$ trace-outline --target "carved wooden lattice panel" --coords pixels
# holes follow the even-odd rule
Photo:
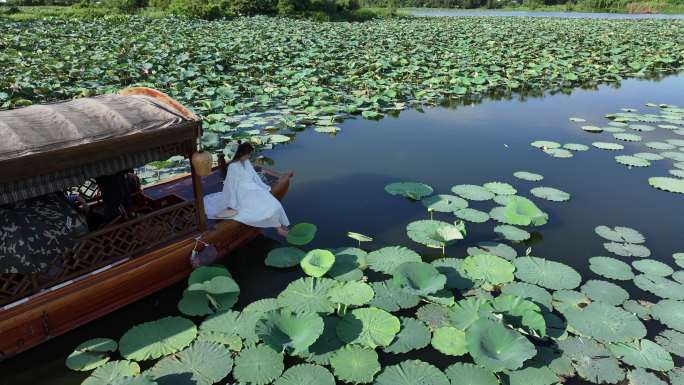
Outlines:
[[[153,248],[172,241],[197,230],[197,213],[194,202],[184,202],[157,211],[139,218],[86,235],[79,240],[73,250],[68,251],[64,256],[55,259],[49,272],[38,275],[12,274],[0,274],[0,306],[14,301],[43,289],[79,276],[119,260],[130,257],[136,257]]]

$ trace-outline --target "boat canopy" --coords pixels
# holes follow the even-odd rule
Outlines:
[[[161,92],[145,88],[133,88],[119,93],[79,99],[49,105],[36,105],[14,110],[0,111],[0,198],[0,205],[12,203],[79,185],[88,179],[111,174],[176,155],[188,156],[196,150],[198,137],[201,133],[201,122],[194,114]]]

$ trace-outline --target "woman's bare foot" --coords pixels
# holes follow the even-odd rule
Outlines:
[[[287,237],[289,232],[288,228],[284,226],[282,226],[277,229],[278,234],[279,234],[284,237]]]
[[[290,178],[294,176],[294,172],[293,171],[290,171],[286,172],[286,175],[290,177]]]

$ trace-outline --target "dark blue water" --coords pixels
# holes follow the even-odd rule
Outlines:
[[[617,153],[592,148],[569,159],[552,158],[528,144],[536,139],[590,144],[594,141],[613,141],[610,133],[592,134],[581,131],[580,124],[567,121],[572,116],[585,118],[588,124],[606,126],[604,115],[628,107],[638,108],[642,112],[658,112],[644,106],[648,102],[684,105],[684,76],[672,76],[659,81],[625,80],[620,87],[608,86],[540,97],[508,100],[486,100],[479,104],[428,108],[422,112],[407,109],[398,116],[375,121],[352,119],[341,124],[341,132],[334,137],[308,129],[298,134],[294,141],[263,153],[275,161],[275,169],[296,171],[296,175],[284,203],[292,222],[311,222],[318,225],[318,235],[310,247],[352,246],[355,242],[345,237],[349,230],[374,236],[375,241],[363,246],[371,250],[388,245],[407,245],[426,257],[437,256],[442,252],[410,242],[405,233],[406,224],[429,217],[421,204],[386,194],[383,189],[387,183],[409,180],[421,181],[434,187],[436,193],[449,194],[452,185],[501,181],[513,184],[521,195],[530,196],[529,189],[541,185],[559,188],[572,194],[571,201],[558,203],[533,198],[539,207],[550,214],[549,224],[539,228],[534,241],[516,248],[521,253],[530,245],[533,255],[561,261],[573,266],[587,279],[597,278],[588,269],[588,258],[598,255],[609,255],[592,229],[599,224],[630,226],[642,231],[655,258],[673,266],[671,253],[684,250],[681,236],[684,213],[684,196],[652,189],[646,181],[650,176],[667,176],[672,160],[654,161],[651,167],[630,170],[612,159]],[[78,343],[93,337],[118,337],[134,324],[173,314],[182,289],[179,285],[156,294],[0,365],[0,385],[78,384],[86,375],[68,371],[63,364],[65,358]],[[263,266],[264,255],[278,243],[268,238],[260,238],[230,258],[228,265],[242,288],[239,307],[261,298],[273,297],[301,273],[297,270],[275,270]],[[484,240],[495,240],[494,221],[469,226],[467,239],[447,248],[447,255],[463,257],[466,248]],[[511,175],[520,169],[542,174],[545,180],[535,183],[518,180]],[[646,141],[676,136],[669,130],[659,129],[653,132],[640,133]],[[640,144],[621,142],[626,147],[619,155],[650,151]],[[421,357],[444,368],[452,359],[432,355]],[[656,299],[628,284],[633,299]],[[489,202],[470,206],[488,211],[495,203]],[[436,213],[434,219],[455,220],[452,215]],[[414,352],[410,358],[420,358],[423,352]]]

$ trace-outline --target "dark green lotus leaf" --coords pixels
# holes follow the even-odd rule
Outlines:
[[[187,319],[180,317],[166,317],[155,321],[148,322],[135,326],[127,331],[121,338],[119,342],[119,350],[121,354],[125,359],[139,361],[154,359],[177,352],[186,347],[194,340],[197,335],[197,329],[193,322]]]
[[[537,355],[526,363],[526,367],[530,367],[539,368],[546,367],[548,368],[559,377],[566,378],[574,377],[576,373],[572,360],[567,355],[563,355],[561,351],[557,350],[556,347],[552,348],[542,346],[537,348]]]
[[[465,259],[463,263],[463,269],[467,276],[474,280],[482,280],[491,285],[498,285],[513,281],[514,277],[513,273],[515,268],[510,262],[498,256],[486,254],[477,254],[479,255],[470,256]]]
[[[328,294],[331,301],[349,306],[361,306],[366,304],[372,300],[374,296],[373,288],[368,284],[364,282],[350,281],[349,282],[345,282],[331,289]]]
[[[523,282],[513,282],[503,285],[500,293],[505,294],[512,295],[528,299],[548,310],[552,310],[552,296],[547,290],[536,285],[530,284]]]
[[[347,313],[337,325],[337,333],[341,340],[347,343],[354,343],[371,348],[379,346],[388,346],[400,330],[400,319],[381,309],[371,307],[355,309]]]
[[[455,194],[460,196],[468,200],[477,201],[485,201],[494,198],[495,194],[489,190],[481,186],[475,185],[466,184],[462,185],[456,185],[451,188],[451,191]]]
[[[468,203],[465,199],[452,195],[446,195],[441,194],[432,196],[421,199],[422,204],[430,211],[445,212],[453,212],[467,207]]]
[[[552,302],[555,309],[564,314],[566,311],[577,310],[581,310],[592,301],[579,291],[569,290],[559,290],[554,292]]]
[[[212,385],[225,378],[232,369],[233,363],[230,351],[221,344],[203,341],[198,341],[188,348],[173,355],[165,357],[159,361],[146,373],[159,385]]]
[[[140,368],[137,363],[129,361],[111,361],[99,367],[92,372],[90,376],[83,381],[80,385],[109,385],[118,380],[123,380],[124,378],[137,376],[140,372]]]
[[[444,326],[450,326],[449,311],[449,307],[442,305],[433,303],[429,303],[422,306],[416,311],[416,317],[423,322],[432,330]]]
[[[434,259],[431,263],[438,271],[446,277],[446,288],[464,290],[472,288],[474,284],[472,280],[468,278],[462,266],[463,262],[463,259],[453,258],[447,258]]]
[[[272,267],[285,268],[297,266],[307,253],[299,248],[293,247],[282,247],[271,250],[268,254],[265,260],[265,264]]]
[[[369,268],[375,271],[387,274],[392,274],[395,268],[406,262],[421,262],[421,257],[415,252],[407,248],[398,246],[389,246],[372,252],[367,255],[367,260]]]
[[[185,290],[181,299],[178,304],[178,309],[182,314],[190,316],[201,316],[213,314],[214,310],[211,306],[210,298],[208,293],[200,291],[191,291]]]
[[[652,316],[663,324],[673,329],[684,333],[684,301],[679,301],[666,299],[659,302],[651,309]]]
[[[680,300],[684,300],[684,285],[660,276],[642,274],[635,277],[634,280],[635,285],[641,289],[652,293],[659,297],[669,299]]]
[[[459,362],[449,366],[445,371],[446,376],[450,379],[452,384],[467,385],[498,385],[499,383],[498,378],[491,371],[469,363],[463,363]]]
[[[570,199],[570,194],[561,190],[555,188],[547,187],[537,187],[530,190],[531,194],[538,198],[549,200],[549,201],[560,202],[566,201]]]
[[[475,363],[493,371],[514,370],[521,368],[524,362],[536,355],[536,350],[533,344],[517,331],[508,328],[499,322],[487,319],[479,319],[469,328],[466,336],[467,344],[467,348]]]
[[[329,299],[328,292],[332,289],[340,284],[334,280],[326,278],[314,278],[309,277],[302,278],[292,282],[278,295],[277,300],[280,306],[299,313],[331,313],[334,309],[334,303]]]
[[[416,182],[395,182],[385,186],[385,191],[392,195],[396,195],[403,196],[410,199],[416,200],[420,200],[424,197],[431,195],[434,191],[433,188],[428,185],[422,183]]]
[[[537,182],[535,181],[540,181],[544,179],[542,175],[525,171],[519,171],[512,174],[517,178],[523,180]]]
[[[656,260],[650,259],[644,259],[632,262],[632,266],[637,270],[647,275],[654,276],[666,277],[673,274],[674,270],[666,264]]]
[[[538,335],[542,337],[546,337],[546,323],[541,311],[540,307],[533,302],[514,295],[503,294],[495,298],[493,302],[494,311],[497,313],[503,313],[503,322],[516,328],[520,328],[525,329],[529,332],[533,331]]]
[[[627,373],[627,378],[629,382],[629,385],[667,385],[667,383],[658,378],[655,374],[648,372],[641,368],[637,368]]]
[[[367,268],[367,252],[358,248],[349,247],[332,250],[335,256],[335,262],[331,268],[327,273],[327,275],[339,281],[354,281],[362,279],[363,275],[363,271],[361,270]]]
[[[381,368],[377,353],[373,350],[358,346],[348,345],[333,354],[330,358],[330,363],[337,378],[346,382],[355,384],[370,383]]]
[[[539,368],[535,367],[528,367],[523,369],[515,371],[507,372],[509,385],[550,385],[560,383],[560,378],[548,367],[543,367]]]
[[[307,364],[301,364],[290,367],[274,383],[274,385],[335,385],[335,379],[331,373],[325,368],[319,365]]]
[[[305,350],[316,341],[323,332],[324,324],[322,319],[317,313],[295,313],[283,310],[275,310],[265,314],[257,323],[255,327],[255,331],[258,337],[268,346],[279,352],[291,352],[295,355]]]
[[[490,242],[480,242],[477,247],[469,247],[467,250],[468,255],[487,254],[495,255],[501,257],[510,261],[517,257],[517,253],[515,249],[508,245],[502,243]]]
[[[104,365],[109,361],[109,356],[105,353],[116,351],[117,347],[116,341],[106,338],[95,338],[82,343],[66,358],[66,365],[69,369],[79,371],[88,371]]]
[[[315,249],[308,252],[300,262],[302,269],[308,276],[319,278],[326,274],[332,267],[335,262],[335,256],[330,250]]]
[[[375,293],[374,299],[370,302],[370,306],[376,307],[391,312],[411,308],[417,306],[420,301],[420,296],[406,292],[397,286],[390,280],[382,282],[373,282],[371,285]]]
[[[424,385],[449,385],[449,380],[444,373],[434,366],[428,363],[418,360],[407,360],[395,365],[386,366],[376,379],[373,385],[415,385],[419,384]]]
[[[629,293],[621,287],[610,282],[598,280],[588,280],[580,289],[587,297],[594,301],[598,301],[616,306],[625,302],[629,297]]]
[[[406,228],[408,237],[416,242],[432,248],[441,248],[457,240],[463,239],[465,231],[463,226],[456,225],[441,221],[433,220],[418,220],[408,224]]]
[[[672,358],[669,353],[659,345],[647,339],[626,343],[609,344],[608,348],[615,356],[631,366],[659,371],[666,371],[674,368],[674,364]]]
[[[575,337],[571,337],[558,341],[559,347],[566,357],[570,358],[579,376],[584,379],[594,383],[600,384],[604,383],[611,384],[615,384],[621,381],[625,378],[625,373],[617,359],[612,356],[605,346],[591,339]]]
[[[146,375],[141,375],[139,376],[129,377],[125,377],[117,378],[108,383],[108,385],[159,385],[154,381]]]
[[[323,318],[324,324],[324,329],[322,335],[309,347],[307,351],[298,355],[307,361],[322,365],[328,365],[330,357],[338,350],[345,345],[338,337],[336,328],[340,319],[336,316],[328,316]]]
[[[609,343],[622,342],[629,342],[642,338],[646,336],[646,329],[642,322],[633,314],[614,306],[600,302],[592,302],[583,309],[579,310],[566,310],[564,314],[567,320],[569,326],[576,334],[588,337],[592,337],[601,342]]]
[[[662,331],[659,335],[655,337],[656,343],[661,346],[667,351],[671,353],[680,357],[684,357],[684,333],[669,329]]]
[[[630,280],[634,278],[634,274],[630,266],[626,263],[617,259],[608,257],[598,256],[589,259],[590,265],[589,267],[593,272],[606,278],[618,280]]]
[[[317,231],[317,227],[313,224],[309,223],[298,223],[291,228],[288,233],[287,238],[287,242],[293,245],[298,246],[302,246],[307,244],[311,242],[315,236]]]
[[[645,242],[645,237],[641,233],[634,229],[628,227],[618,226],[611,228],[607,226],[601,225],[595,228],[595,232],[600,236],[611,242],[640,244]]]
[[[462,220],[475,223],[482,223],[487,222],[490,218],[489,214],[483,211],[478,210],[471,208],[465,208],[454,211],[454,215]]]
[[[494,228],[494,232],[495,232],[501,235],[506,239],[515,242],[524,241],[530,238],[531,234],[526,231],[510,225],[499,225]]]
[[[511,199],[505,208],[505,217],[508,224],[524,226],[532,225],[535,226],[540,226],[546,224],[548,221],[548,215],[539,209],[533,202],[526,198],[515,196],[516,197],[511,197]]]
[[[260,345],[243,350],[235,359],[233,377],[242,383],[247,383],[257,385],[262,385],[269,384],[281,375],[284,369],[283,355],[265,345]]]
[[[516,258],[513,262],[515,266],[515,277],[528,283],[535,284],[552,290],[573,289],[580,285],[581,280],[581,276],[572,268],[562,263],[530,256]]]
[[[488,190],[497,195],[514,195],[518,192],[513,186],[507,183],[499,182],[490,182],[484,184],[483,187]]]
[[[193,271],[188,278],[188,286],[200,283],[200,284],[205,282],[210,281],[214,278],[224,276],[231,277],[230,272],[223,266],[201,266],[194,270]]]
[[[218,276],[206,281],[190,284],[188,287],[188,291],[193,292],[204,292],[212,295],[231,294],[239,295],[240,289],[236,282],[229,276]]]
[[[430,344],[431,338],[431,333],[425,324],[419,320],[407,317],[400,317],[401,323],[401,329],[392,344],[384,348],[384,351],[390,353],[399,354],[406,353],[410,351],[423,348]]]
[[[446,281],[446,277],[438,271],[435,267],[430,264],[422,262],[407,262],[398,266],[393,273],[393,283],[408,293],[419,295],[426,295],[435,293],[444,288]]]
[[[463,331],[451,326],[442,326],[434,330],[431,342],[433,348],[445,355],[454,356],[460,356],[466,354],[468,351],[466,345],[466,335]]]

